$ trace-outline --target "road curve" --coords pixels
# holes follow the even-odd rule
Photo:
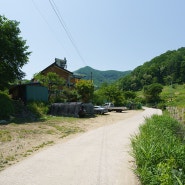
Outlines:
[[[161,110],[148,108],[136,115],[125,120],[117,122],[116,124],[105,126],[83,134],[76,138],[69,140],[68,142],[57,144],[42,151],[0,172],[0,184],[5,185],[135,185],[140,184],[130,168],[132,167],[130,162],[132,159],[129,154],[130,147],[130,136],[138,131],[138,126],[143,123],[145,118],[155,114],[162,114]]]

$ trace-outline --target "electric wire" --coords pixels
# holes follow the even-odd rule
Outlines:
[[[32,0],[32,4],[33,4],[35,8],[38,12],[41,17],[47,25],[49,28],[52,34],[55,38],[57,42],[59,42],[61,46],[62,46],[66,53],[68,53],[69,56],[69,51],[67,51],[67,49],[65,45],[64,46],[64,42],[63,44],[59,38],[58,39],[53,29],[50,25],[47,20],[44,16],[43,14],[38,7],[34,0]]]
[[[59,11],[54,1],[55,0],[49,0],[49,2],[51,6],[59,21],[59,22],[66,33],[67,36],[70,41],[75,49],[80,58],[83,62],[86,66],[87,65],[86,62],[77,46],[77,45],[74,40],[68,28],[67,27],[67,26],[63,18],[62,17],[62,16]]]

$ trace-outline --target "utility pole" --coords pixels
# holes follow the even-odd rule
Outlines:
[[[91,82],[93,82],[92,79],[92,71],[91,74]]]

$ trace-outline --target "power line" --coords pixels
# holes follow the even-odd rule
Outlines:
[[[71,42],[76,51],[80,58],[84,63],[86,65],[87,65],[86,62],[83,57],[74,40],[68,28],[67,27],[67,26],[63,18],[62,17],[62,16],[59,11],[54,1],[55,0],[49,0],[49,2],[51,6],[59,21],[62,27],[65,31],[67,35],[67,36]]]
[[[36,10],[37,10],[41,17],[47,25],[52,33],[52,34],[55,38],[57,42],[58,41],[66,52],[69,53],[67,50],[67,49],[64,44],[63,44],[59,38],[58,39],[53,29],[50,25],[47,20],[44,16],[43,14],[38,7],[34,0],[32,0],[32,2]]]

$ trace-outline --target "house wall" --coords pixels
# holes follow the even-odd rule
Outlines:
[[[76,78],[72,78],[71,81],[71,83],[75,84],[76,83],[81,79]]]
[[[67,83],[69,79],[69,76],[73,75],[72,74],[64,70],[63,69],[56,66],[50,66],[50,67],[46,69],[43,71],[42,70],[42,74],[46,75],[47,73],[52,72],[53,72],[59,75],[60,77],[65,79]]]
[[[52,72],[56,73],[57,74],[62,78],[66,80],[66,84],[69,85],[77,83],[79,80],[79,79],[73,77],[73,74],[54,65],[49,67],[43,71],[42,70],[42,74],[47,75],[47,73]]]
[[[17,100],[21,100],[25,103],[27,103],[27,101],[42,101],[47,102],[48,100],[48,89],[45,87],[38,84],[37,84],[31,83],[33,84],[27,84],[17,85],[12,88],[9,91],[10,96],[11,94],[12,99]]]
[[[26,86],[26,101],[42,101],[47,102],[48,100],[48,89],[46,87],[40,86],[28,86],[30,85]]]

